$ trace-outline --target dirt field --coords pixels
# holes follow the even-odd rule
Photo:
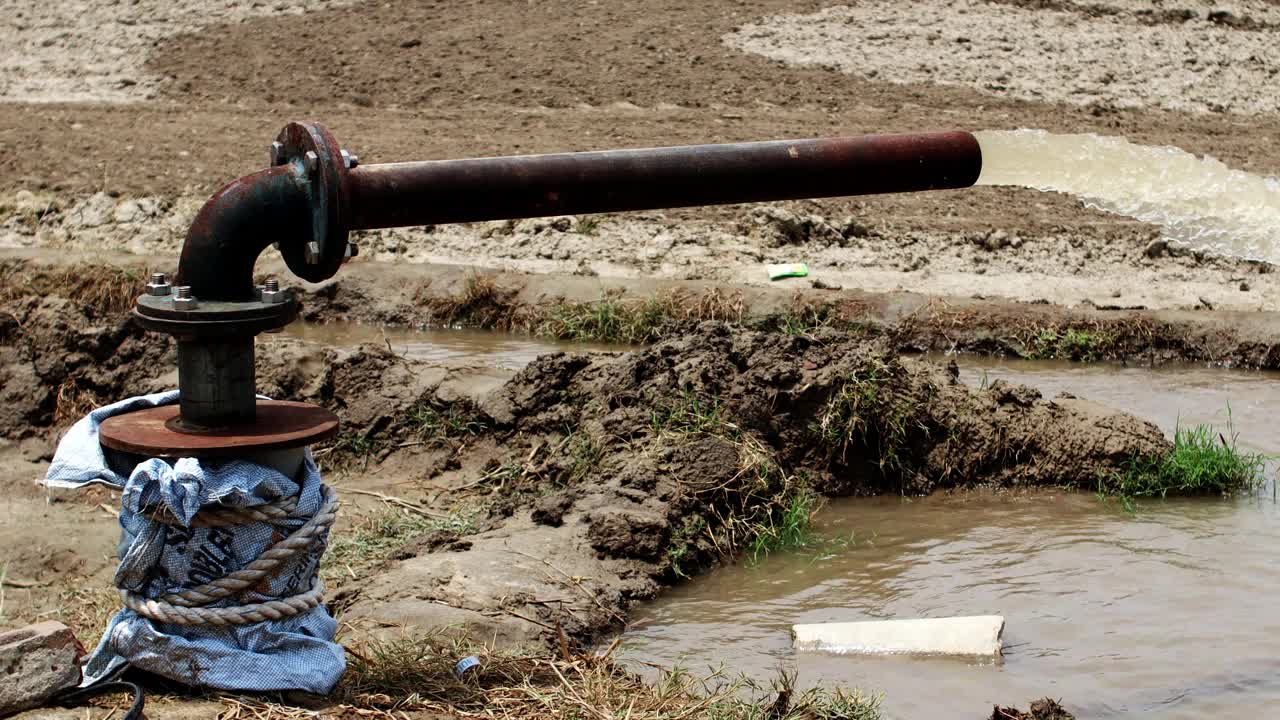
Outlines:
[[[1031,483],[1081,485],[1132,456],[1159,454],[1168,444],[1152,426],[1081,401],[1040,398],[1007,386],[973,392],[952,384],[944,368],[897,358],[898,351],[965,351],[1146,362],[1181,359],[1280,368],[1280,280],[1272,266],[1163,247],[1156,228],[1084,208],[1070,198],[1013,188],[975,190],[361,233],[361,255],[331,285],[306,287],[309,321],[474,324],[574,337],[563,318],[578,303],[664,298],[673,323],[625,339],[660,343],[634,355],[544,358],[522,372],[404,362],[376,347],[320,350],[283,338],[264,338],[258,370],[261,392],[333,406],[349,429],[326,453],[327,471],[345,488],[402,497],[434,519],[353,493],[338,529],[367,547],[336,546],[333,602],[353,628],[463,626],[476,637],[545,646],[557,626],[585,645],[619,629],[631,604],[731,556],[750,535],[734,523],[802,496]],[[145,269],[173,269],[188,221],[217,186],[266,164],[266,145],[288,120],[319,120],[367,162],[881,132],[1031,128],[1122,135],[1137,143],[1174,145],[1258,174],[1280,174],[1276,92],[1280,6],[1274,2],[997,1],[817,3],[776,0],[513,3],[494,0],[406,3],[292,1],[272,4],[147,2],[88,9],[67,0],[17,0],[0,22],[0,474],[0,568],[5,578],[0,626],[47,615],[74,619],[92,636],[111,607],[116,497],[103,490],[49,501],[31,481],[44,474],[58,429],[96,403],[176,383],[170,342],[131,327],[124,316]],[[808,417],[836,417],[846,379],[873,365],[901,397],[928,398],[913,414],[892,402],[866,410],[886,424],[855,462],[811,432]],[[670,386],[718,399],[714,418],[669,403]],[[159,717],[206,716],[226,701],[167,700]],[[765,263],[808,262],[811,278],[769,284]],[[904,418],[932,432],[886,441]],[[493,286],[470,305],[476,270]],[[890,445],[903,463],[886,476],[881,463]],[[281,269],[269,251],[258,270]],[[409,530],[386,530],[388,513]]]

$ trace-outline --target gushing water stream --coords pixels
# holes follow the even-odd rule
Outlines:
[[[983,167],[977,185],[1019,186],[1076,195],[1086,206],[1160,225],[1168,242],[1215,254],[1280,263],[1280,180],[1233,169],[1211,157],[1198,157],[1177,148],[1136,145],[1123,138],[1083,134],[1053,134],[1040,130],[976,132],[983,155]]]

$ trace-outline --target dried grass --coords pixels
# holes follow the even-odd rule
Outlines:
[[[67,298],[84,306],[90,315],[97,317],[123,313],[131,309],[144,288],[151,271],[143,266],[118,266],[81,264],[65,267],[47,267],[21,261],[0,262],[0,301],[10,301],[35,295],[49,295]]]
[[[699,678],[680,671],[664,671],[653,684],[630,672],[606,654],[573,653],[564,642],[556,655],[544,652],[500,652],[437,635],[348,646],[348,671],[319,714],[325,717],[407,718],[425,716],[534,720],[681,720],[701,718],[724,720],[877,720],[879,699],[846,690],[796,692],[792,686],[793,677],[784,674],[767,689],[745,678],[729,678],[720,673]],[[318,712],[260,698],[224,697],[222,719],[231,720],[250,718],[269,720],[315,717]],[[474,654],[480,664],[460,678],[455,673],[456,661]]]

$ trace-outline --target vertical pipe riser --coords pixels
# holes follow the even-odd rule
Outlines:
[[[253,423],[256,415],[255,363],[254,339],[250,336],[222,340],[178,341],[178,359],[181,419],[186,429],[193,430],[221,428]]]

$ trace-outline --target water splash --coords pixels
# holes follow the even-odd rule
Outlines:
[[[1136,145],[1122,138],[1083,134],[1053,134],[1040,130],[976,132],[983,153],[983,168],[977,184],[1020,186],[1077,196],[1086,206],[1160,225],[1165,239],[1171,243],[1215,254],[1280,263],[1280,180],[1233,169],[1210,156],[1198,157],[1177,148]]]

